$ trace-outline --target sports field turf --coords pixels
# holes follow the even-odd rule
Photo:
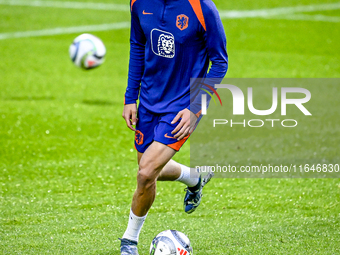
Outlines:
[[[87,5],[64,1],[0,0],[0,254],[119,254],[119,240],[126,228],[132,195],[136,185],[136,154],[133,148],[133,133],[127,129],[121,114],[126,83],[129,49],[129,30],[125,22],[129,22],[128,1],[119,0],[99,0],[104,4],[120,4],[106,6],[101,10],[98,3]],[[183,212],[184,186],[178,183],[158,183],[157,197],[142,230],[139,247],[141,255],[148,254],[149,244],[155,235],[166,229],[176,229],[187,234],[192,242],[195,254],[340,254],[340,179],[288,179],[214,179],[204,190],[203,202],[195,213],[188,215]],[[246,78],[250,77],[293,78],[340,77],[340,2],[319,0],[285,1],[269,0],[259,1],[215,0],[216,5],[221,12],[228,39],[229,66],[228,77]],[[82,32],[90,32],[100,37],[107,47],[107,58],[103,66],[87,72],[76,68],[68,58],[68,48],[74,38]],[[334,135],[334,144],[328,137],[326,146],[319,137],[319,125],[308,126],[309,141],[319,140],[322,144],[305,141],[307,147],[297,152],[296,158],[306,157],[306,151],[316,151],[323,147],[332,152],[331,160],[340,164],[339,115],[332,120],[330,135]],[[175,158],[182,163],[189,164],[189,142]],[[236,148],[239,140],[247,144],[241,132],[236,132],[232,142]],[[232,150],[230,157],[231,162],[247,156]],[[226,13],[225,10],[256,10],[251,12]],[[252,145],[264,138],[251,135]],[[319,107],[323,112],[328,102],[320,103]],[[99,31],[98,27],[80,27],[107,24]],[[322,97],[326,99],[329,92],[320,90]],[[264,146],[261,155],[272,152]],[[304,6],[300,8],[278,8]]]

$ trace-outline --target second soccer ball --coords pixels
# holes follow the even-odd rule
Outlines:
[[[72,61],[75,65],[86,70],[94,68],[100,66],[104,62],[104,58],[106,53],[106,48],[102,41],[97,37],[91,34],[82,34],[75,38],[73,42],[69,48],[69,54]]]

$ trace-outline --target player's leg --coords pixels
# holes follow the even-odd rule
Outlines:
[[[155,126],[159,123],[159,117],[149,111],[140,104],[138,108],[138,114],[137,112],[138,121],[136,126],[135,139],[135,147],[138,152],[138,166],[140,163],[140,161],[144,153],[152,143],[154,139],[154,131]],[[140,217],[135,214],[131,208],[127,228],[121,240],[121,254],[124,255],[129,254],[138,255],[137,245],[140,231],[142,227],[146,217],[146,215]]]
[[[137,189],[134,195],[132,205],[132,209],[134,213],[138,216],[144,216],[147,212],[151,206],[154,200],[155,195],[156,185],[157,178],[163,168],[169,161],[174,155],[176,151],[169,147],[161,143],[155,141],[150,145],[141,158],[139,164],[139,169],[137,177]]]
[[[199,181],[199,174],[192,171],[190,171],[190,168],[177,162],[172,159],[163,167],[163,168],[158,176],[157,181],[178,181],[182,183],[183,183],[189,187],[193,187],[197,185]],[[138,165],[140,161],[140,160],[143,155],[143,153],[137,152],[138,154]]]
[[[138,254],[137,249],[137,245],[140,232],[147,215],[147,213],[155,199],[156,191],[156,185],[157,177],[163,168],[173,156],[177,152],[169,147],[158,142],[153,142],[146,150],[143,154],[139,154],[139,168],[137,176],[137,188],[134,194],[130,214],[127,230],[124,234],[121,244],[121,254]]]
[[[178,163],[172,159],[163,167],[163,168],[160,173],[157,180],[160,181],[176,181],[181,175],[182,170],[181,168],[181,164]]]
[[[201,182],[198,178],[191,178],[190,173],[190,168],[180,164],[172,160],[170,160],[175,153],[183,144],[187,138],[178,141],[169,135],[174,128],[176,124],[170,124],[175,115],[167,115],[165,119],[159,118],[140,106],[138,110],[139,120],[137,124],[137,130],[135,138],[135,145],[138,152],[138,160],[140,168],[138,175],[138,186],[135,193],[130,214],[128,226],[121,243],[121,251],[125,248],[134,250],[130,252],[120,254],[138,254],[137,245],[139,234],[146,217],[147,212],[154,200],[155,194],[156,180],[177,180],[182,182],[189,186],[189,187],[199,185],[201,190]],[[151,148],[155,146],[160,146],[166,152],[170,152],[169,154],[165,153],[159,153],[158,148],[155,153]],[[197,196],[189,198],[189,202],[195,200]],[[164,160],[164,155],[169,159]],[[144,169],[148,171],[139,172]],[[152,196],[147,196],[149,192]],[[139,204],[139,200],[144,201]],[[151,168],[153,171],[149,172]]]
[[[174,181],[178,179],[180,177],[181,173],[181,165],[172,159],[163,167],[157,179],[159,181]],[[138,152],[137,153],[138,161],[138,165],[144,153]]]
[[[194,169],[190,169],[189,167],[182,165],[174,161],[170,161],[162,170],[159,175],[158,180],[175,180],[183,183],[187,185],[186,194],[184,200],[184,208],[185,212],[190,213],[196,210],[199,205],[201,201],[202,194],[202,190],[205,184],[210,181],[210,180],[213,175],[214,174],[210,173],[202,178],[201,179],[200,173],[197,173]],[[155,136],[154,140],[167,145],[177,151],[179,150],[188,138],[188,136],[179,141],[170,134],[175,129],[179,122],[173,124],[172,121],[177,114],[178,113],[171,114],[162,115],[160,119],[159,125],[155,126]]]

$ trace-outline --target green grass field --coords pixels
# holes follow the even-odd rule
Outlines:
[[[119,254],[119,240],[126,228],[132,195],[136,186],[136,154],[133,148],[133,133],[127,129],[121,114],[126,83],[129,51],[129,28],[98,31],[77,29],[69,33],[65,28],[129,22],[128,1],[118,0],[101,0],[100,3],[126,5],[119,11],[112,9],[79,8],[83,4],[69,6],[67,1],[38,1],[38,6],[33,6],[31,1],[1,0],[0,8],[0,254]],[[215,179],[206,187],[202,205],[193,215],[186,215],[182,208],[184,186],[178,183],[159,183],[156,200],[142,230],[139,247],[140,255],[147,255],[151,239],[165,229],[176,229],[187,234],[191,240],[196,255],[217,254],[340,254],[340,179]],[[230,19],[226,13],[223,20],[228,39],[229,67],[227,78],[267,77],[276,78],[293,78],[340,77],[340,3],[332,0],[272,1],[231,1],[214,0],[221,14],[226,10],[254,10],[274,8],[275,15],[245,17],[241,15]],[[86,72],[76,68],[68,58],[68,48],[75,37],[84,32],[91,32],[103,40],[107,48],[106,62],[100,68]],[[331,159],[340,161],[339,120],[332,119],[333,132],[329,132],[325,146],[319,135],[319,125],[309,126],[310,141],[304,140],[307,147],[296,152],[296,158],[313,157],[307,153],[323,147],[332,152]],[[254,140],[263,138],[249,135],[253,143],[248,143],[241,132],[234,132],[232,149],[239,144],[255,144]],[[175,159],[189,165],[190,147],[188,142]],[[230,152],[230,162],[249,156],[241,151]],[[289,8],[278,14],[279,7],[291,7],[310,5],[313,7]],[[56,35],[46,35],[56,28],[62,28]],[[270,148],[263,147],[262,156],[271,153]],[[60,6],[48,7],[43,4],[56,3]],[[322,97],[327,99],[327,91],[321,91]],[[319,107],[324,110],[328,106],[320,103]],[[42,31],[40,37],[35,31]],[[332,95],[340,93],[335,90]]]

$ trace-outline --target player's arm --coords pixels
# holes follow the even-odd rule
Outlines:
[[[135,5],[131,10],[131,22],[130,45],[130,57],[129,62],[128,83],[127,88],[125,93],[124,108],[122,116],[125,120],[127,125],[131,130],[135,131],[134,124],[135,126],[138,120],[136,116],[137,112],[137,105],[136,103],[138,99],[141,81],[144,71],[144,65],[145,47],[146,39],[140,24],[138,16],[136,10]]]
[[[211,67],[205,81],[209,86],[215,87],[214,85],[220,83],[224,77],[228,69],[228,57],[226,47],[226,37],[223,25],[216,7],[211,0],[201,0],[203,14],[205,18],[206,30],[204,33],[204,40],[206,45],[209,58],[211,62]],[[173,124],[180,119],[182,120],[173,131],[172,134],[178,132],[174,137],[180,140],[192,132],[194,128],[201,111],[201,95],[206,92],[200,91],[188,108],[180,111],[174,119]],[[212,94],[215,93],[208,88],[205,88]],[[212,99],[208,96],[207,101]]]
[[[205,79],[204,78],[204,83],[209,85],[215,89],[215,85],[221,83],[227,72],[228,68],[228,56],[226,47],[227,41],[223,25],[216,7],[211,0],[201,0],[203,14],[205,18],[206,30],[204,34],[204,38],[207,49],[208,55],[211,62],[211,67]],[[201,107],[201,102],[202,94],[207,94],[203,91],[201,89],[194,99],[189,108],[192,111],[196,114],[200,115]],[[215,93],[207,87],[205,87],[212,95]],[[208,94],[207,97],[207,102],[209,102],[211,98]]]

